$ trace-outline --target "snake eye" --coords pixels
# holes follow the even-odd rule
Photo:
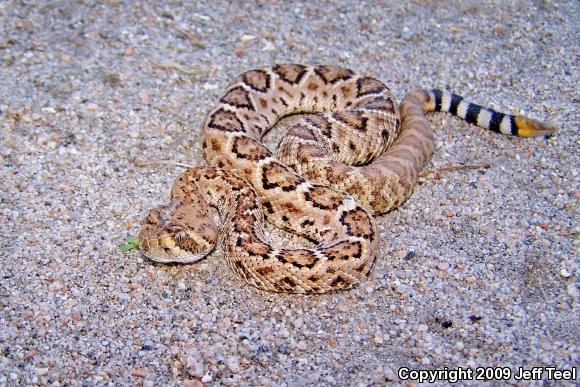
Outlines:
[[[175,240],[177,244],[181,244],[185,242],[187,238],[187,234],[183,231],[179,232],[175,235]]]

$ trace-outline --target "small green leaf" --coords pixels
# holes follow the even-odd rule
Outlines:
[[[120,246],[121,252],[126,253],[132,250],[140,248],[139,247],[139,241],[136,237],[132,236],[128,236],[124,244]]]

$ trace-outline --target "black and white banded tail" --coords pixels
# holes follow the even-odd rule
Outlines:
[[[438,89],[433,89],[429,91],[425,91],[429,94],[429,101],[426,107],[428,111],[435,111],[448,112],[463,119],[468,122],[495,132],[522,137],[529,137],[545,135],[549,135],[555,132],[556,128],[549,124],[540,122],[536,120],[523,116],[516,116],[499,112],[467,101],[461,96]]]

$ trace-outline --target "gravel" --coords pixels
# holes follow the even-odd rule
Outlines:
[[[397,370],[500,366],[513,369],[554,366],[565,370],[579,364],[578,298],[580,293],[578,250],[579,157],[578,50],[580,20],[577,1],[418,1],[242,2],[212,1],[164,3],[108,0],[97,2],[0,2],[0,251],[0,385],[43,384],[124,385],[382,385],[389,381],[400,382]],[[165,166],[136,167],[133,160],[171,159],[202,164],[199,130],[205,113],[234,75],[256,66],[287,61],[343,65],[388,81],[399,98],[416,87],[441,87],[504,111],[553,121],[561,132],[549,139],[522,139],[496,135],[441,113],[431,116],[438,147],[412,197],[398,209],[378,218],[382,243],[372,275],[354,290],[321,296],[301,296],[267,293],[245,286],[225,265],[219,249],[206,260],[194,265],[163,265],[146,260],[137,252],[121,253],[119,247],[128,235],[135,235],[147,210],[165,200],[179,169]],[[489,164],[488,168],[441,171],[448,164]],[[275,240],[284,241],[290,237],[272,229]]]

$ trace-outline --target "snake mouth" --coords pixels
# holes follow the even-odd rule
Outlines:
[[[147,228],[143,228],[138,235],[140,250],[144,256],[154,261],[162,263],[192,263],[200,260],[206,256],[208,252],[194,252],[183,249],[177,245],[172,235],[167,234],[155,236],[148,235]]]

